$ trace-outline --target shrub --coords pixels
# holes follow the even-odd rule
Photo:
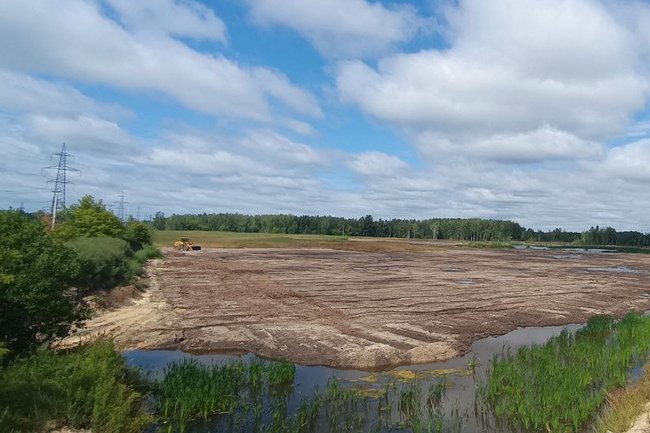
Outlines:
[[[92,196],[86,195],[81,199],[77,205],[73,205],[70,209],[63,213],[64,222],[57,227],[54,234],[61,239],[68,240],[78,237],[109,237],[120,238],[124,236],[125,230],[124,226],[120,220],[111,212],[107,210],[101,200],[95,201]]]
[[[77,253],[81,266],[81,272],[76,284],[85,291],[108,289],[129,282],[134,275],[130,260],[133,254],[125,240],[104,237],[92,238],[82,237],[68,242],[67,245]]]
[[[0,371],[0,431],[16,432],[43,431],[46,423],[53,421],[58,424],[79,428],[91,428],[94,433],[141,433],[151,421],[143,412],[141,396],[129,381],[122,356],[114,350],[112,342],[108,340],[101,340],[66,353],[56,353],[44,350],[25,360],[14,364]]]
[[[141,222],[137,221],[130,221],[127,225],[125,231],[124,238],[129,244],[131,248],[136,252],[152,242],[152,233],[150,229],[146,225]]]
[[[30,352],[40,345],[68,334],[70,326],[84,318],[86,311],[80,303],[76,292],[70,289],[79,274],[79,264],[74,252],[49,236],[40,222],[16,211],[0,211],[0,342],[8,349],[18,355],[24,352]]]
[[[159,249],[151,245],[145,245],[143,248],[135,252],[134,256],[134,260],[141,265],[145,263],[148,259],[161,258],[162,254]]]

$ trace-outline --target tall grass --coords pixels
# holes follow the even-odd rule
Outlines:
[[[269,386],[275,388],[288,387],[293,385],[296,369],[294,364],[286,361],[277,361],[269,363],[268,367],[268,378]]]
[[[184,361],[171,365],[166,371],[159,390],[161,422],[169,427],[169,431],[185,432],[191,427],[198,432],[210,427],[214,431],[250,431],[270,433],[285,433],[387,431],[440,432],[445,425],[439,407],[446,386],[445,379],[439,379],[431,383],[427,392],[423,391],[424,379],[403,382],[393,381],[386,384],[383,389],[367,390],[355,388],[337,379],[330,380],[324,390],[316,390],[307,395],[298,397],[297,406],[289,406],[290,396],[294,391],[295,365],[287,362],[266,362],[255,358],[245,365],[239,361],[221,366],[206,366],[193,361]],[[392,413],[400,414],[400,422],[396,424]]]
[[[143,413],[141,395],[135,389],[124,366],[122,355],[114,351],[112,341],[100,340],[86,346],[64,353],[41,351],[28,359],[16,362],[0,371],[0,432],[24,432],[43,431],[46,424],[53,421],[57,424],[81,428],[91,428],[94,433],[140,433],[152,420]]]
[[[236,362],[222,366],[214,366],[206,367],[192,360],[171,364],[167,369],[163,380],[160,386],[161,408],[162,416],[178,425],[182,432],[190,420],[201,418],[206,420],[213,415],[220,413],[228,413],[234,410],[239,402],[239,396],[240,390],[247,382],[246,370],[242,362]]]
[[[507,353],[492,360],[490,375],[482,391],[483,396],[497,417],[507,419],[516,426],[526,429],[560,432],[577,432],[601,407],[606,400],[609,391],[627,383],[629,369],[644,362],[650,347],[650,317],[631,314],[617,322],[607,317],[600,316],[591,319],[585,328],[572,335],[565,331],[544,345],[520,348],[515,354]]]

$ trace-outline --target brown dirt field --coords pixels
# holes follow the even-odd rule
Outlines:
[[[152,348],[175,347],[192,352],[213,352],[217,351],[252,352],[265,357],[288,359],[297,363],[368,369],[441,360],[464,353],[473,341],[491,335],[501,335],[522,326],[559,325],[586,321],[591,315],[604,313],[620,316],[631,310],[642,311],[650,309],[650,255],[569,253],[562,251],[479,250],[446,245],[426,251],[395,251],[365,252],[327,249],[216,249],[185,253],[166,251],[164,260],[151,265],[151,288],[144,297],[133,304],[94,319],[83,335],[101,332],[112,332],[121,348]]]

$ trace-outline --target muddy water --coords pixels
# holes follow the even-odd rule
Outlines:
[[[485,378],[489,362],[495,355],[499,355],[508,350],[513,351],[524,345],[542,344],[565,329],[573,333],[583,325],[522,328],[498,337],[489,337],[475,342],[468,353],[464,356],[441,362],[403,367],[383,372],[370,372],[334,369],[326,367],[297,365],[293,391],[287,401],[288,413],[295,411],[299,404],[319,390],[326,390],[329,380],[338,379],[343,388],[351,388],[367,392],[380,391],[389,383],[397,384],[397,390],[388,394],[391,408],[381,423],[388,428],[381,428],[375,431],[412,431],[405,427],[404,415],[399,409],[401,390],[408,389],[414,378],[422,392],[418,399],[426,399],[430,384],[444,380],[446,389],[443,398],[436,406],[436,415],[444,425],[444,431],[468,433],[479,432],[505,432],[512,431],[506,426],[495,423],[492,417],[477,405],[476,389]],[[172,362],[192,359],[206,365],[221,364],[240,359],[251,360],[255,355],[236,356],[226,355],[194,355],[178,351],[128,351],[123,353],[128,365],[141,368],[155,378],[161,377],[166,366]],[[364,407],[362,416],[368,420],[358,431],[368,431],[375,426],[380,408],[379,399],[370,399]],[[208,424],[204,423],[197,425],[190,431],[199,432],[229,431],[228,422],[221,419]],[[232,431],[248,431],[240,427]]]

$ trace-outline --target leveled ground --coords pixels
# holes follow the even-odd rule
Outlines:
[[[431,361],[452,357],[468,349],[472,341],[490,335],[502,334],[521,326],[558,325],[585,321],[591,315],[601,313],[621,315],[630,310],[650,309],[650,256],[627,254],[596,254],[555,251],[461,248],[448,243],[392,241],[338,240],[335,245],[348,245],[345,250],[305,248],[215,249],[184,253],[166,250],[165,259],[151,266],[152,289],[133,305],[103,315],[91,321],[88,333],[108,331],[117,336],[117,343],[124,348],[176,347],[192,351],[252,351],[263,356],[289,359],[300,363],[355,368],[370,368]]]

